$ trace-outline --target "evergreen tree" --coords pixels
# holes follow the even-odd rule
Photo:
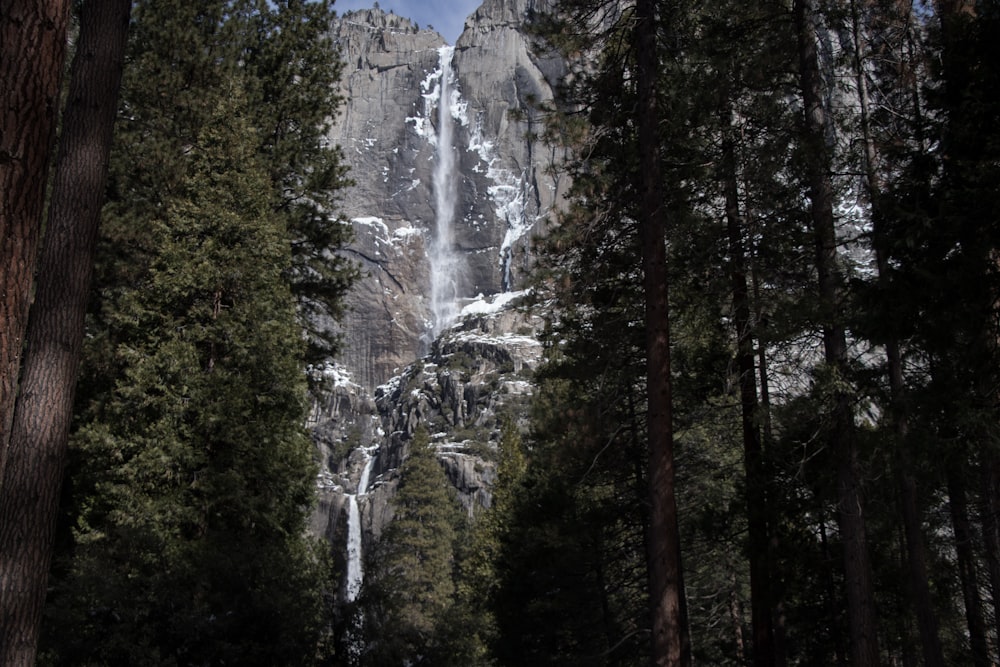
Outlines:
[[[494,651],[498,640],[497,617],[497,597],[501,589],[499,571],[502,548],[519,501],[519,495],[527,463],[524,444],[514,415],[506,414],[500,420],[499,458],[489,507],[477,515],[473,524],[468,530],[468,546],[459,550],[456,601],[446,623],[445,650],[446,660],[442,665],[486,666],[495,664]]]
[[[328,4],[219,2],[136,4],[97,269],[94,305],[90,314],[71,469],[72,490],[47,626],[47,659],[54,664],[78,663],[80,655],[93,656],[94,664],[310,664],[324,654],[323,599],[331,584],[326,554],[304,536],[305,520],[314,498],[311,446],[304,432],[304,345],[292,286],[302,261],[323,262],[321,256],[297,252],[306,222],[337,243],[342,225],[329,208],[344,182],[338,151],[325,147],[318,115],[340,66],[322,34],[331,11]],[[338,287],[311,296],[335,314],[350,271],[337,259],[328,260]],[[82,630],[71,638],[55,631],[68,621]],[[323,56],[329,60],[311,76],[295,68],[317,66]]]
[[[249,102],[254,114],[260,152],[271,180],[270,204],[290,234],[293,263],[287,273],[308,338],[307,360],[311,362],[334,355],[338,346],[334,322],[342,313],[342,298],[357,275],[357,268],[341,255],[329,252],[349,241],[350,225],[336,213],[341,191],[350,185],[340,146],[331,146],[326,133],[341,101],[336,93],[343,68],[328,31],[334,15],[330,0],[307,2],[300,0],[238,0],[239,20],[234,20],[249,92]]]
[[[426,428],[420,426],[414,434],[400,472],[399,486],[393,501],[393,519],[383,534],[367,567],[361,606],[365,611],[366,649],[361,661],[363,665],[445,664],[446,647],[442,646],[442,637],[446,636],[445,624],[455,598],[456,558],[456,542],[464,519],[453,491],[430,443]]]
[[[322,560],[304,536],[305,512],[311,503],[313,467],[303,427],[304,392],[292,298],[282,276],[290,261],[284,230],[270,216],[265,175],[255,156],[237,78],[216,95],[215,107],[188,154],[189,170],[165,199],[162,211],[145,222],[156,254],[139,284],[122,289],[108,306],[121,339],[112,351],[123,372],[76,436],[83,468],[76,474],[79,508],[73,558],[51,613],[53,631],[69,621],[78,630],[69,637],[50,633],[53,664],[73,664],[85,655],[95,664],[309,664],[317,652],[323,584]]]

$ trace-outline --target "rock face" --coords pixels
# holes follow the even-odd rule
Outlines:
[[[488,0],[469,18],[455,47],[448,46],[436,32],[418,29],[410,20],[376,10],[348,12],[331,29],[346,66],[340,92],[346,101],[329,134],[330,141],[342,147],[356,185],[346,192],[340,210],[352,223],[356,237],[345,252],[359,262],[364,275],[349,296],[348,312],[340,326],[344,350],[335,362],[311,372],[316,399],[309,421],[320,462],[319,506],[313,517],[312,531],[330,540],[347,560],[348,514],[360,517],[363,551],[372,545],[392,517],[391,500],[398,483],[398,471],[417,425],[426,425],[441,464],[470,516],[490,503],[502,416],[522,419],[531,396],[533,371],[541,360],[541,318],[517,309],[532,261],[531,243],[560,199],[565,185],[554,176],[558,153],[541,142],[541,112],[562,72],[559,61],[535,56],[523,27],[537,0]],[[456,316],[443,322],[431,293],[444,276]],[[360,512],[346,512],[349,500]]]
[[[538,336],[545,323],[540,316],[516,308],[522,293],[508,293],[493,299],[481,299],[466,306],[460,322],[437,338],[430,353],[408,365],[404,371],[376,389],[374,397],[348,378],[342,366],[315,370],[313,380],[320,397],[314,404],[309,423],[316,444],[321,470],[318,482],[319,506],[313,516],[312,532],[340,545],[346,532],[345,494],[358,493],[365,541],[376,540],[392,517],[391,500],[398,482],[398,469],[407,454],[411,436],[420,424],[428,430],[443,468],[470,516],[491,504],[501,420],[506,417],[522,423],[533,391],[532,376],[543,356]],[[374,457],[368,487],[362,490],[357,484],[368,456]]]
[[[341,210],[352,222],[356,238],[346,251],[360,263],[364,276],[349,298],[349,311],[341,326],[345,347],[340,359],[357,383],[370,391],[430,349],[434,324],[429,300],[432,265],[428,251],[437,235],[434,170],[438,160],[438,143],[442,37],[433,31],[417,29],[411,21],[376,9],[346,13],[332,30],[347,67],[342,81],[343,109],[330,132],[330,140],[342,147],[356,184],[345,196]],[[450,244],[457,258],[455,293],[459,304],[484,296],[521,288],[531,260],[530,243],[561,194],[561,185],[548,168],[558,157],[536,137],[541,133],[539,105],[551,100],[553,85],[560,73],[557,61],[534,56],[522,28],[535,3],[525,0],[489,0],[469,18],[451,59],[453,97],[447,101],[454,125],[456,209]]]

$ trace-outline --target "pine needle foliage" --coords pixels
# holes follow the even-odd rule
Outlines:
[[[312,446],[304,430],[306,400],[304,324],[317,322],[302,305],[307,301],[324,317],[335,316],[354,271],[333,253],[347,237],[334,211],[339,189],[347,184],[339,152],[325,143],[326,118],[335,112],[334,84],[341,68],[325,34],[333,13],[328,3],[219,1],[202,3],[138,2],[135,8],[90,317],[63,524],[44,636],[43,664],[144,665],[310,665],[328,656],[326,606],[332,575],[327,551],[304,534],[314,497]],[[308,340],[314,350],[329,355],[336,341],[319,333]]]
[[[373,666],[446,664],[447,648],[443,639],[448,635],[446,624],[456,598],[457,544],[465,520],[454,493],[432,447],[425,427],[419,426],[409,443],[407,456],[400,468],[399,486],[393,501],[393,519],[379,541],[368,568],[360,605],[365,611],[366,650],[360,664]]]

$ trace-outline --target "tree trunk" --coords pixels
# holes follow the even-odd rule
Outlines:
[[[742,219],[739,208],[735,151],[733,139],[727,136],[723,141],[723,175],[732,297],[737,348],[736,352],[746,484],[746,508],[748,521],[753,665],[759,667],[775,665],[774,635],[772,621],[773,604],[770,589],[769,552],[767,480],[764,470],[760,426],[760,408],[757,396],[750,297],[746,271],[746,257]],[[724,121],[728,125],[732,122],[728,114]],[[727,126],[723,132],[730,132]]]
[[[637,117],[639,149],[639,217],[644,277],[647,383],[647,421],[650,515],[648,550],[649,587],[652,622],[652,663],[658,667],[686,665],[690,663],[683,600],[679,531],[675,491],[675,476],[673,450],[668,289],[666,265],[664,193],[660,162],[657,97],[657,79],[658,67],[654,0],[636,0],[635,46],[637,57]]]
[[[1000,513],[1000,464],[995,459],[983,464],[983,511],[982,526],[989,579],[994,622],[998,626],[994,630],[995,634],[1000,634],[1000,522],[997,517]]]
[[[0,489],[0,665],[34,665],[71,419],[74,390],[82,343],[85,314],[120,83],[131,0],[88,0],[83,7],[80,35],[74,60],[38,281],[36,299],[30,314],[20,393],[14,413],[8,459]]]
[[[58,111],[61,75],[65,56],[69,3],[65,0],[0,0],[0,88],[3,98],[0,126],[0,475],[5,467],[9,438],[38,251],[50,155]]]
[[[867,543],[859,461],[849,394],[840,385],[846,382],[847,360],[846,332],[842,310],[842,276],[838,265],[833,188],[829,172],[831,160],[825,139],[829,123],[824,108],[811,0],[795,0],[793,7],[798,39],[801,90],[804,109],[804,142],[807,148],[807,178],[816,248],[816,264],[818,276],[818,294],[822,320],[825,362],[834,382],[830,434],[830,445],[837,467],[838,524],[842,538],[852,664],[859,667],[880,664],[875,605]]]
[[[976,569],[973,545],[973,537],[962,470],[950,465],[947,476],[949,504],[952,520],[957,558],[973,664],[977,667],[987,667],[991,665],[986,635],[986,630]]]
[[[909,416],[905,401],[905,389],[901,348],[896,335],[890,335],[885,343],[891,399],[891,419],[896,438],[895,458],[906,549],[906,559],[910,596],[917,621],[924,661],[926,667],[944,667],[943,651],[939,636],[939,625],[934,611],[929,584],[925,542],[921,526],[916,479],[909,450]],[[872,135],[869,92],[865,70],[865,54],[860,15],[856,0],[850,0],[854,47],[854,67],[860,106],[866,182],[871,205],[875,252],[879,284],[888,292],[889,284],[888,251],[886,247],[881,198],[882,194],[881,180],[878,173],[878,152]]]

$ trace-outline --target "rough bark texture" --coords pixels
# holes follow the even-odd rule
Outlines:
[[[131,0],[94,0],[85,2],[72,74],[35,300],[28,326],[20,395],[14,412],[8,458],[0,489],[0,665],[34,665],[64,465],[92,266],[121,76]]]
[[[0,86],[3,102],[0,108],[0,221],[0,471],[4,469],[20,364],[38,248],[50,151],[56,123],[61,74],[65,55],[69,1],[65,0],[0,0]]]
[[[655,7],[653,0],[637,0],[635,41],[637,56],[639,166],[640,172],[640,220],[644,281],[648,401],[647,418],[649,465],[650,534],[648,541],[648,560],[652,630],[653,664],[659,666],[688,664],[691,660],[686,645],[686,621],[683,610],[679,531],[676,501],[673,449],[669,335],[668,286],[666,267],[664,194],[660,165],[656,87],[657,61]]]
[[[801,89],[804,109],[803,137],[808,149],[807,178],[816,248],[816,263],[818,278],[818,294],[822,320],[825,361],[834,383],[830,421],[830,444],[837,466],[838,522],[843,544],[845,582],[851,645],[851,663],[859,667],[879,664],[875,603],[867,544],[858,457],[849,394],[840,386],[844,381],[847,368],[847,342],[842,310],[842,278],[838,267],[833,188],[829,172],[830,160],[825,141],[828,120],[824,109],[812,7],[809,0],[795,0],[793,8],[798,40]]]

